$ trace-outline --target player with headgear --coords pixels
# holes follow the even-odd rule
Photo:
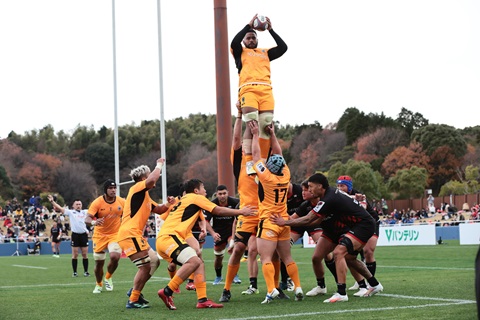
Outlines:
[[[120,226],[125,200],[116,194],[117,188],[115,181],[111,179],[107,179],[103,185],[103,195],[95,199],[88,208],[87,216],[85,220],[86,225],[94,226],[92,239],[93,243],[93,254],[95,262],[95,266],[94,271],[96,279],[96,285],[92,293],[101,293],[105,284],[106,291],[113,291],[113,283],[112,276],[117,268],[122,251],[117,242],[117,234]],[[108,250],[110,260],[107,268],[107,272],[103,281],[104,270],[103,269],[106,257],[106,250]]]
[[[261,303],[269,303],[280,294],[278,287],[280,264],[279,258],[285,263],[287,271],[295,286],[295,301],[303,300],[303,291],[301,287],[299,274],[297,265],[291,256],[290,233],[290,227],[277,226],[268,219],[272,216],[280,216],[288,220],[287,205],[287,194],[290,181],[290,171],[283,157],[281,148],[276,137],[274,130],[273,125],[267,127],[271,138],[272,155],[266,160],[261,157],[259,141],[258,142],[260,128],[255,120],[248,123],[253,135],[252,144],[252,155],[254,163],[253,167],[258,176],[259,184],[258,188],[259,204],[259,225],[257,235],[257,248],[261,258],[262,266],[262,270],[267,286],[267,292],[265,300]]]

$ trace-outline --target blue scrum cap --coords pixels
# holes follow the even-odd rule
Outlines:
[[[282,172],[283,168],[286,164],[284,159],[282,155],[277,154],[273,154],[267,159],[266,163],[266,167],[273,173],[279,176]]]

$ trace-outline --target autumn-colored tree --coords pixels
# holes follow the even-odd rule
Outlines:
[[[80,199],[82,202],[85,209],[97,195],[96,188],[97,190],[96,183],[92,176],[93,171],[91,166],[87,163],[78,161],[74,162],[66,159],[58,169],[55,181],[56,189],[51,191],[61,194],[67,205],[71,206],[71,205],[75,199]]]
[[[395,175],[398,170],[408,169],[414,166],[427,169],[428,172],[431,172],[431,167],[429,163],[430,159],[423,150],[421,144],[417,142],[412,142],[408,147],[402,146],[398,147],[389,154],[385,159],[382,165],[382,174],[387,177],[391,177]]]
[[[340,151],[346,146],[346,140],[345,133],[341,132],[337,132],[330,130],[316,131],[312,129],[307,129],[295,138],[290,149],[289,150],[292,157],[290,162],[287,161],[292,173],[292,180],[300,182],[304,179],[318,170],[326,171],[330,167],[332,154]]]
[[[199,179],[203,182],[209,198],[212,196],[215,191],[218,184],[218,180],[217,161],[216,153],[212,153],[208,158],[201,159],[190,165],[184,175],[184,180],[188,180],[194,178]]]
[[[471,165],[476,166],[480,166],[480,146],[476,147],[475,146],[471,144],[467,144],[467,152],[463,158],[462,164],[461,166],[464,170],[467,166]]]
[[[462,179],[457,174],[459,171],[461,160],[456,157],[452,150],[449,146],[441,146],[433,151],[430,157],[430,165],[433,167],[430,177],[432,180],[430,187],[433,191],[434,194],[438,193],[442,185],[451,180],[458,180]]]
[[[356,145],[357,152],[355,154],[354,159],[358,161],[363,161],[370,162],[378,158],[384,158],[394,150],[397,146],[403,146],[408,145],[409,139],[406,133],[403,129],[391,128],[379,128],[373,133],[365,135],[357,140]]]
[[[300,160],[295,170],[293,170],[293,167],[289,166],[291,170],[291,180],[297,182],[301,182],[307,177],[313,174],[319,168],[317,167],[318,161],[318,157],[319,153],[314,144],[310,144],[301,152],[300,156]]]

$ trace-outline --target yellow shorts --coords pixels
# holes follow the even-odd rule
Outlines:
[[[256,234],[259,222],[258,216],[249,216],[247,217],[243,216],[239,216],[238,219],[236,226],[236,232],[245,232],[253,234]]]
[[[273,223],[268,220],[260,220],[257,233],[257,238],[273,241],[277,241],[290,240],[290,226],[279,226]]]
[[[95,234],[92,238],[93,246],[93,252],[98,253],[106,252],[107,248],[108,250],[108,245],[111,243],[117,242],[117,234],[109,235],[102,234],[102,235],[95,236]]]
[[[171,262],[175,260],[178,256],[183,248],[188,247],[188,245],[185,240],[174,235],[160,235],[156,240],[156,250],[159,255],[166,261]]]
[[[147,251],[151,248],[150,247],[147,241],[142,237],[131,237],[133,238],[128,238],[118,241],[118,243],[127,257],[134,254],[138,252]]]
[[[239,99],[241,103],[241,107],[250,107],[258,109],[259,112],[268,111],[273,111],[275,103],[271,86],[265,85],[259,85],[254,84],[250,85],[246,85],[241,88],[239,92]]]

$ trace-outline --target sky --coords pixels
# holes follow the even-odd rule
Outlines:
[[[156,0],[115,0],[116,78],[117,95],[114,91],[112,0],[1,0],[0,7],[0,139],[6,138],[12,130],[18,134],[52,125],[57,133],[60,129],[70,134],[78,126],[113,128],[116,100],[118,125],[139,125],[142,120],[160,119],[162,102],[165,120],[186,117],[191,113],[217,114],[216,97],[214,35],[214,0],[160,1],[163,98],[160,94],[159,54]],[[382,114],[395,119],[403,107],[421,114],[432,123],[444,124],[459,128],[477,125],[480,103],[480,0],[345,0],[341,1],[227,0],[228,42],[258,13],[270,17],[273,28],[288,45],[288,51],[280,58],[271,63],[273,91],[276,103],[275,119],[283,125],[311,124],[317,121],[324,126],[337,122],[347,108],[354,107],[366,113]],[[236,114],[235,103],[237,98],[238,76],[233,59],[229,56],[230,99],[232,115]],[[276,45],[268,32],[258,32],[259,47],[268,48]]]

